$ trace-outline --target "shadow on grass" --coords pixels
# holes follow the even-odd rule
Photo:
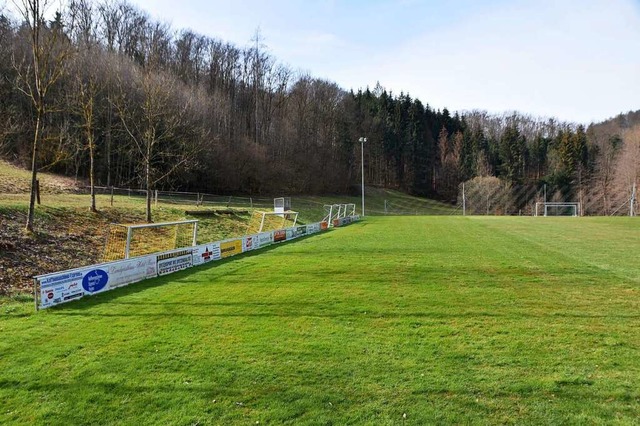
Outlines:
[[[224,395],[228,398],[235,398],[240,390],[231,388],[227,385],[197,384],[170,385],[166,384],[142,385],[136,385],[97,381],[89,382],[30,382],[11,379],[0,380],[0,389],[19,390],[25,390],[31,392],[76,392],[90,393],[98,391],[113,395],[136,393],[150,394],[163,393],[174,395],[178,393],[199,394],[204,394],[207,398],[211,395]],[[538,386],[532,386],[516,383],[500,388],[490,388],[485,391],[486,395],[495,398],[505,398],[538,396],[548,399],[550,394],[555,398],[589,400],[597,404],[617,402],[636,403],[640,394],[636,392],[626,392],[622,394],[614,391],[584,392],[583,388],[589,388],[593,385],[592,381],[578,379],[566,381],[555,381],[552,388],[544,385]],[[411,391],[411,395],[438,396],[446,395],[447,401],[454,397],[477,399],[478,389],[434,384],[422,386]],[[245,404],[235,402],[236,406],[241,407]],[[260,393],[270,393],[266,391]]]
[[[222,393],[226,388],[222,386],[207,386],[192,384],[179,386],[163,385],[125,385],[109,382],[98,382],[82,383],[78,382],[72,383],[55,383],[51,382],[43,383],[24,382],[17,380],[0,380],[0,389],[9,389],[13,391],[17,389],[22,389],[30,391],[43,391],[47,392],[65,390],[76,392],[82,388],[87,392],[94,392],[99,389],[104,392],[113,393],[116,391],[125,393],[130,392],[142,392],[146,393],[151,392],[164,392],[172,394],[177,392],[202,393],[209,395],[213,393]]]
[[[633,320],[640,319],[640,315],[610,315],[562,312],[553,312],[542,314],[523,312],[517,312],[500,313],[484,311],[458,312],[426,311],[373,311],[366,307],[349,310],[337,307],[333,304],[324,302],[294,302],[288,301],[280,303],[248,302],[242,303],[204,303],[196,304],[188,303],[171,305],[176,305],[194,308],[200,307],[241,308],[230,312],[212,312],[208,310],[204,313],[188,312],[162,312],[152,313],[133,310],[122,312],[89,312],[84,310],[66,311],[57,312],[61,316],[100,317],[124,318],[129,317],[152,318],[299,318],[309,317],[313,318],[380,319],[406,320],[411,318],[438,321],[448,321],[462,319],[493,318],[514,321],[520,320],[528,322],[534,319],[552,322],[562,319],[600,319]],[[120,304],[142,307],[167,305],[167,303],[150,303],[146,302],[136,303],[125,302]],[[431,326],[430,322],[419,326]]]

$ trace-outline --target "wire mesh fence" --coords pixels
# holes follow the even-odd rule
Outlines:
[[[549,215],[573,215],[575,209],[565,206],[544,206],[544,203],[577,203],[577,215],[598,216],[636,216],[639,209],[637,191],[637,185],[619,186],[610,188],[603,184],[579,185],[574,183],[563,185],[540,184],[536,185],[514,185],[494,177],[477,177],[459,185],[457,199],[449,203],[403,195],[397,192],[387,198],[388,192],[377,189],[368,190],[372,196],[367,199],[367,215],[536,215],[536,207]],[[151,196],[153,203],[166,203],[186,206],[262,210],[268,211],[274,209],[274,197],[251,197],[220,195],[196,192],[152,191]],[[96,194],[111,195],[113,204],[113,196],[146,197],[146,191],[139,189],[96,187]],[[300,199],[301,207],[318,211],[318,218],[322,216],[323,200],[310,201]]]
[[[205,207],[246,208],[256,209],[273,208],[274,199],[265,197],[246,197],[219,195],[197,192],[188,192],[168,191],[152,190],[151,197],[153,203],[161,203],[201,207]],[[146,190],[139,189],[108,187],[95,187],[96,194],[110,196],[119,196],[138,197],[145,198],[147,194]],[[115,202],[112,197],[112,204]]]
[[[622,187],[615,190],[607,191],[598,186],[576,185],[512,185],[494,177],[475,178],[460,185],[457,202],[457,211],[466,215],[533,215],[608,216],[637,216],[638,204],[635,185],[631,184],[626,188]]]

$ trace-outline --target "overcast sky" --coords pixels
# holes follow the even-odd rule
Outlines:
[[[452,110],[485,109],[491,112],[517,111],[585,123],[602,120],[627,111],[640,109],[640,0],[350,0],[131,0],[157,19],[171,23],[175,29],[186,28],[242,46],[248,45],[259,26],[268,50],[280,61],[314,76],[330,79],[346,89],[372,87],[379,81],[381,85],[397,94],[405,92],[436,108],[447,107]]]

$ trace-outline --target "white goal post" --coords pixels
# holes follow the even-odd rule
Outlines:
[[[258,233],[286,228],[296,226],[299,213],[294,211],[274,212],[254,211],[250,220],[247,226],[247,234]]]
[[[571,213],[570,216],[576,217],[581,215],[581,208],[579,202],[537,202],[535,206],[535,216],[550,216],[567,215],[565,214],[558,214],[558,212],[564,212],[568,211]]]
[[[274,211],[275,213],[279,213],[281,214],[291,210],[291,198],[289,197],[281,197],[279,198],[274,198]]]
[[[334,220],[344,218],[351,216],[355,216],[356,212],[356,206],[353,202],[348,204],[340,204],[324,205],[324,209],[325,215],[322,221],[328,222],[330,227]]]

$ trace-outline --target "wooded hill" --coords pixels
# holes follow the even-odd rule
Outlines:
[[[591,213],[609,213],[616,203],[628,197],[630,185],[638,181],[640,160],[639,112],[623,115],[603,124],[587,126],[513,113],[494,115],[478,111],[451,114],[446,108],[438,110],[407,94],[391,94],[381,86],[356,92],[345,91],[335,83],[296,72],[280,64],[265,48],[259,30],[250,44],[242,47],[152,20],[147,13],[124,1],[72,0],[51,21],[11,15],[5,10],[0,16],[0,156],[30,168],[35,141],[37,145],[36,167],[83,178],[93,175],[95,185],[187,190],[223,194],[291,194],[346,193],[357,187],[360,177],[360,137],[365,135],[365,177],[368,184],[397,189],[455,203],[461,182],[494,176],[512,187],[539,190],[545,184],[556,199],[598,200],[590,203]]]

